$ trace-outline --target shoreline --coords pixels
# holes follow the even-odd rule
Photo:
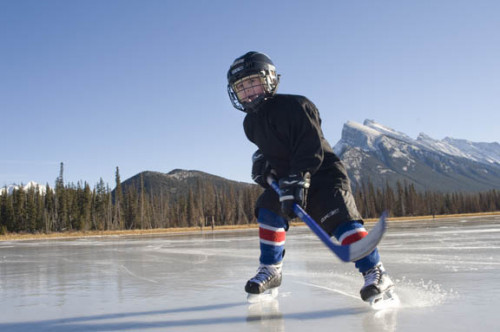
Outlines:
[[[53,233],[40,233],[36,234],[26,233],[11,233],[4,235],[0,235],[0,242],[13,241],[48,240],[75,239],[79,238],[102,237],[140,236],[144,236],[170,234],[181,234],[197,232],[212,232],[232,230],[257,229],[259,224],[255,223],[254,224],[234,225],[225,225],[215,226],[212,230],[212,226],[198,227],[169,228],[149,229],[123,230],[84,231],[65,232]],[[470,213],[461,214],[416,216],[400,217],[387,218],[389,222],[400,221],[433,220],[449,218],[472,217],[489,216],[500,215],[500,211],[494,212]],[[289,224],[293,227],[306,225],[303,222],[297,221]],[[378,219],[373,218],[363,219],[368,224],[376,222]]]

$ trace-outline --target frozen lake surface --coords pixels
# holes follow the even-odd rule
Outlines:
[[[0,242],[0,331],[274,331],[500,331],[498,316],[500,305],[500,216],[482,216],[431,221],[390,222],[388,232],[379,247],[384,264],[394,281],[402,304],[398,309],[374,311],[361,301],[358,294],[363,281],[351,263],[340,263],[306,227],[294,227],[288,232],[282,286],[277,300],[262,304],[248,305],[243,288],[246,280],[254,274],[258,264],[258,245],[257,230],[210,232],[191,234],[144,237],[87,238],[67,240]]]

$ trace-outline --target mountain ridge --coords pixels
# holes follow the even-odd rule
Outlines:
[[[418,190],[432,190],[448,192],[453,191],[479,191],[500,188],[500,146],[497,142],[489,143],[476,143],[471,141],[448,138],[441,140],[436,140],[423,133],[414,139],[403,133],[378,123],[373,120],[365,120],[362,124],[350,121],[344,124],[341,138],[334,148],[335,153],[343,160],[354,187],[362,185],[364,181],[370,180],[377,187],[382,187],[388,184],[394,187],[398,182],[414,182]]]
[[[161,196],[169,196],[175,200],[180,197],[184,197],[188,195],[190,191],[202,191],[209,187],[216,191],[227,192],[231,190],[243,190],[257,185],[249,183],[235,181],[201,171],[197,170],[175,169],[167,173],[153,171],[143,171],[127,179],[121,183],[122,188],[124,192],[131,187],[139,189],[142,185],[146,193]]]
[[[350,120],[344,124],[341,138],[333,148],[335,152],[345,164],[354,190],[369,180],[375,187],[382,188],[388,185],[395,188],[398,182],[407,182],[414,183],[417,190],[427,190],[448,192],[457,191],[482,191],[500,188],[500,146],[499,142],[485,143],[447,137],[441,140],[435,139],[421,132],[415,140],[406,134],[368,119],[361,124]],[[124,191],[130,186],[141,188],[141,175],[144,188],[148,193],[178,196],[187,194],[190,189],[200,187],[200,182],[210,183],[217,189],[227,190],[231,185],[235,188],[247,188],[256,184],[236,181],[197,170],[174,169],[167,173],[152,171],[143,171],[123,181]],[[46,186],[30,182],[22,187],[25,189],[38,186],[41,193],[45,192]],[[10,194],[14,189],[19,189],[19,185],[10,185],[0,189],[0,195],[6,191]]]

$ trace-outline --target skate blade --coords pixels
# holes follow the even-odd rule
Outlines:
[[[250,303],[257,303],[270,301],[274,299],[278,296],[278,288],[272,288],[260,294],[252,294],[248,293],[247,297],[247,301]]]
[[[369,300],[370,305],[372,309],[377,310],[389,309],[396,308],[400,306],[400,302],[399,298],[392,288],[384,293],[378,296],[376,296]]]

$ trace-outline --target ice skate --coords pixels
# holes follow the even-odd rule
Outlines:
[[[258,270],[256,275],[248,281],[245,287],[245,290],[248,294],[247,298],[248,302],[253,303],[265,301],[273,299],[277,297],[278,293],[278,288],[281,284],[282,276],[282,263],[272,265],[267,265],[261,264]]]
[[[399,305],[399,299],[394,291],[394,285],[381,263],[380,263],[371,269],[363,273],[365,283],[360,292],[362,300],[368,302],[372,308],[379,310],[385,308],[394,307]]]

